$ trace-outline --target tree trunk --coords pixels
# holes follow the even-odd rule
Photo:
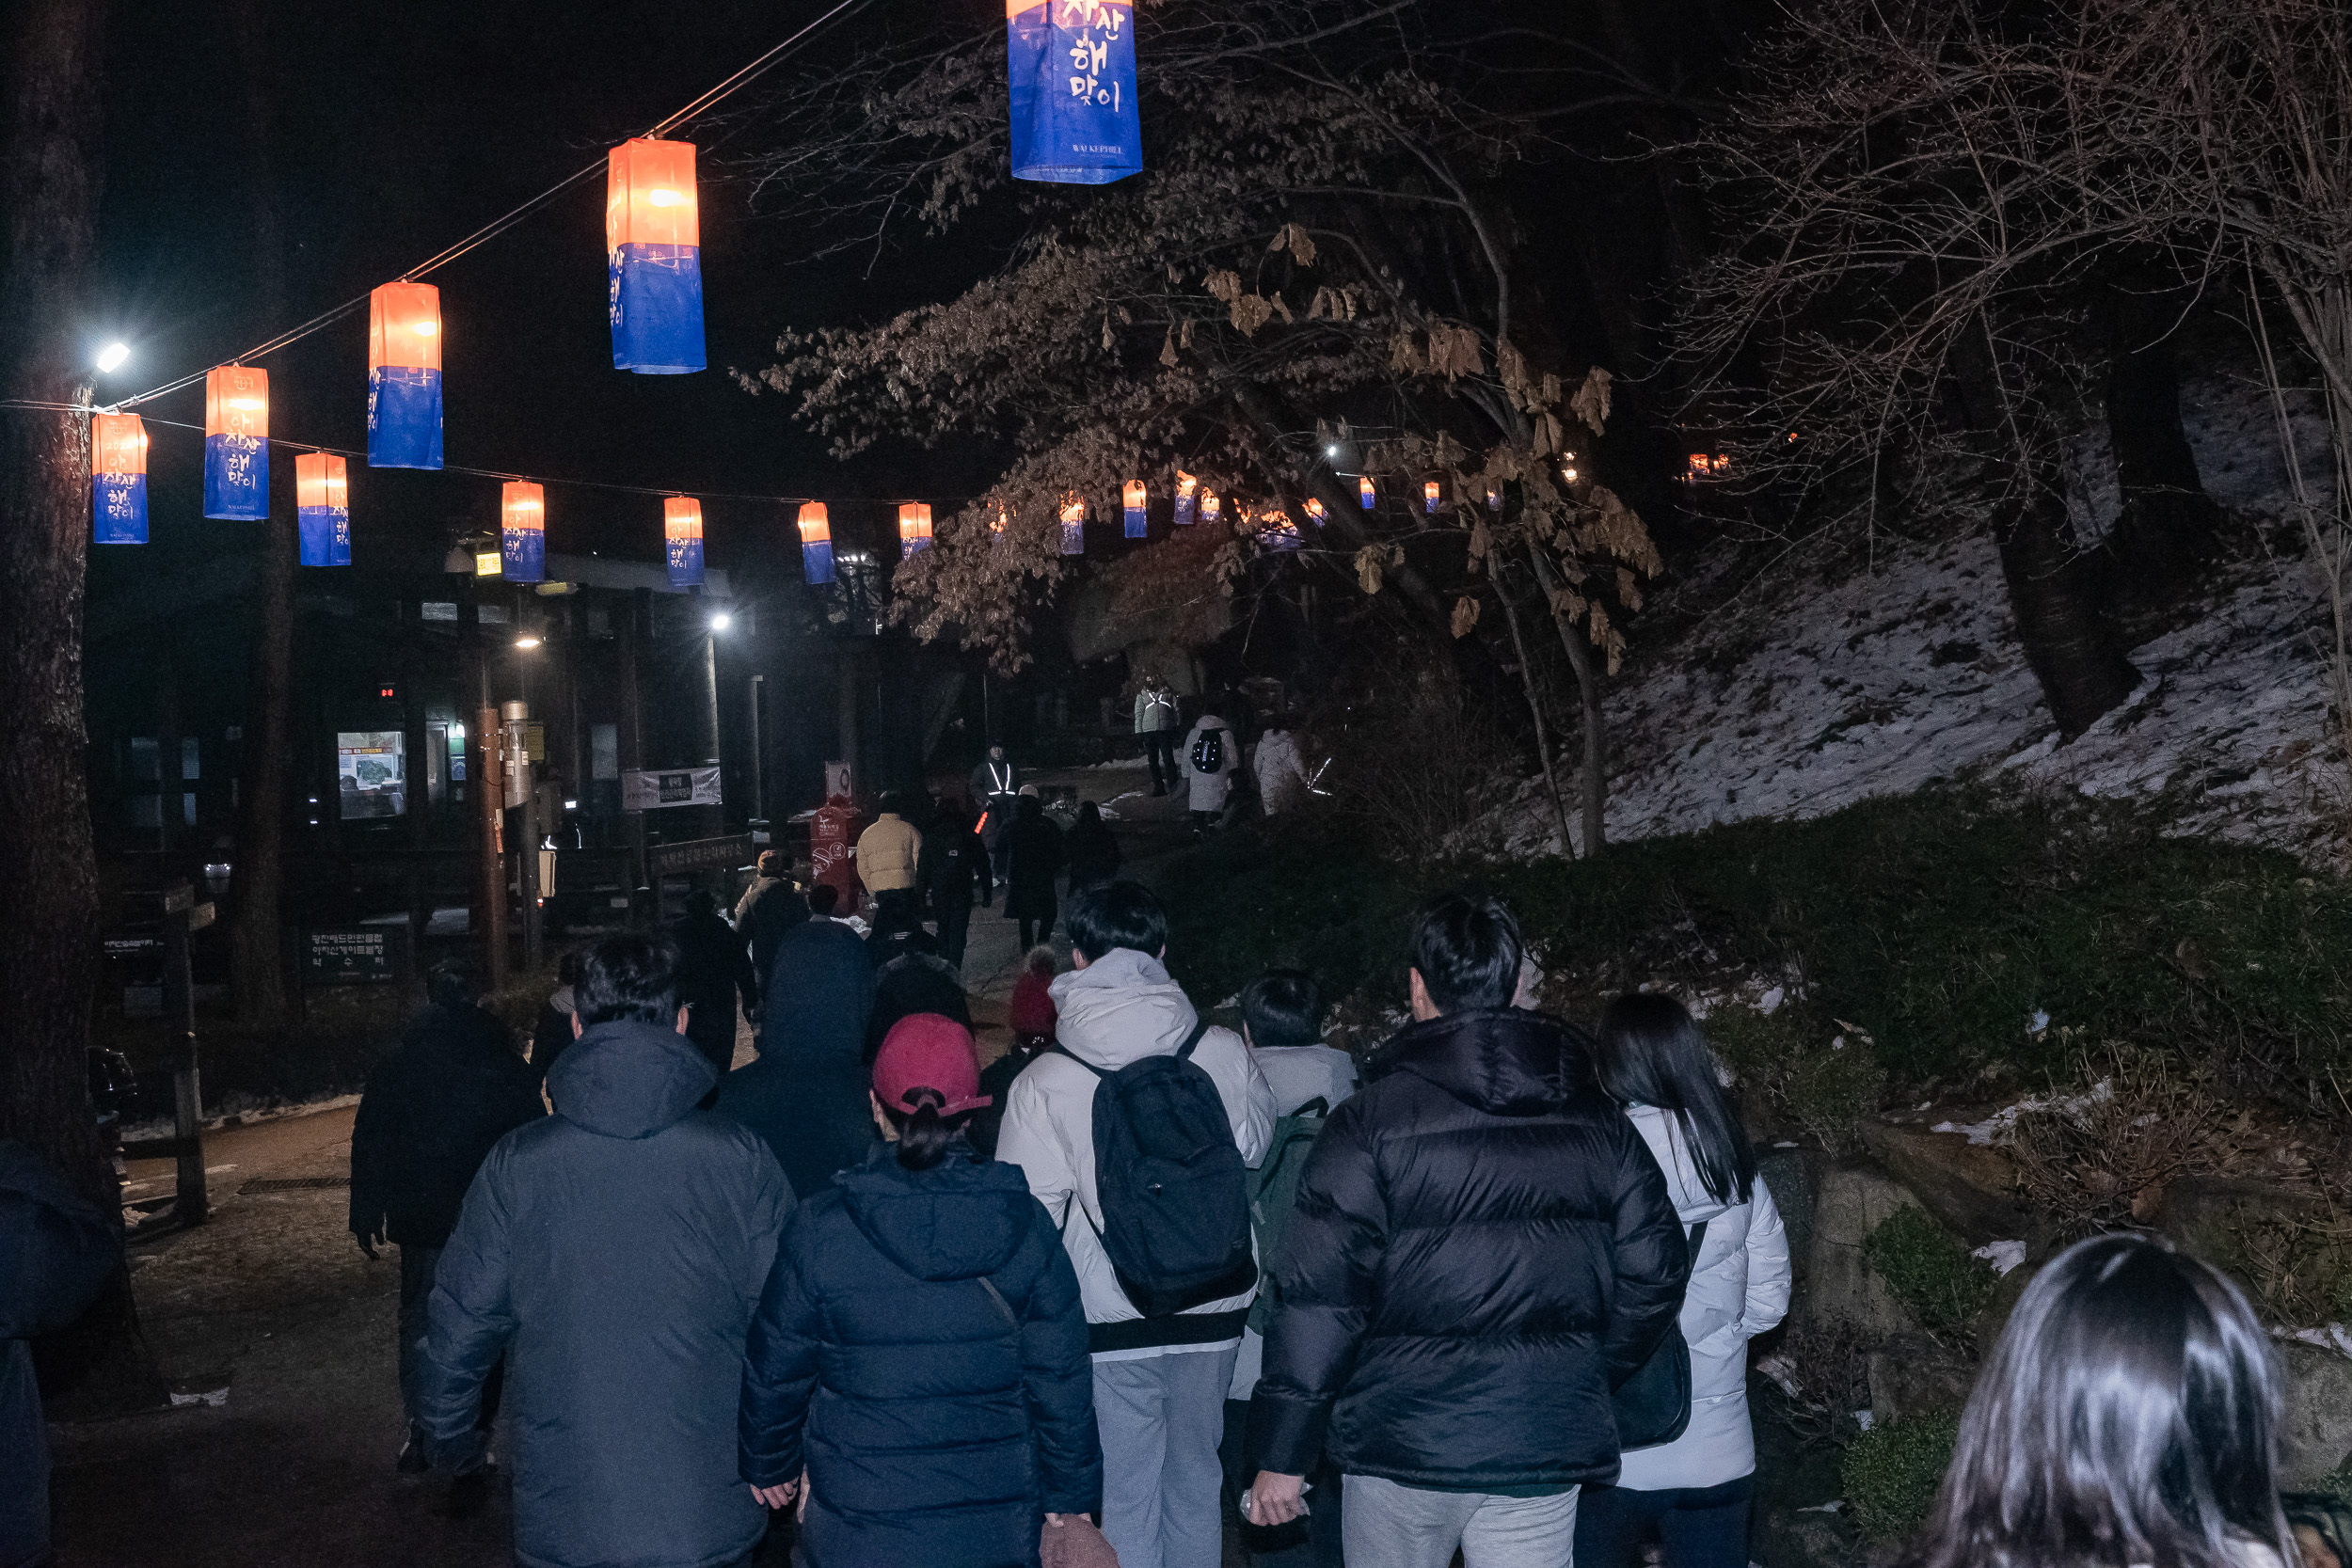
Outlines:
[[[287,765],[294,581],[298,558],[296,527],[272,503],[260,557],[255,652],[244,735],[240,805],[230,925],[233,990],[238,1020],[248,1026],[272,1027],[283,1022],[289,1006],[282,914]],[[251,260],[259,315],[265,332],[284,323],[287,295],[271,148],[266,55],[268,29],[259,0],[236,0],[229,7],[238,49],[248,144],[248,204],[252,229]],[[272,491],[283,488],[276,472]]]
[[[1575,859],[1575,843],[1570,833],[1567,814],[1559,786],[1548,722],[1516,601],[1505,579],[1499,561],[1489,560],[1489,577],[1504,612],[1519,668],[1522,689],[1531,713],[1539,759],[1547,790],[1554,806],[1560,832],[1563,856]]]
[[[99,905],[88,800],[82,659],[86,559],[91,507],[88,418],[82,412],[0,409],[0,1136],[20,1139],[62,1168],[81,1190],[111,1208],[115,1195],[88,1100],[86,1057],[96,971]],[[79,331],[100,196],[105,6],[98,0],[29,0],[8,8],[0,36],[0,220],[7,248],[0,274],[0,397],[79,407],[89,401]]]
[[[1583,832],[1583,855],[1590,857],[1605,847],[1606,765],[1607,752],[1602,676],[1593,658],[1593,650],[1581,628],[1556,614],[1552,617],[1566,657],[1578,681],[1582,711],[1581,815]],[[1549,597],[1560,584],[1549,561],[1540,550],[1531,551],[1540,586]]]
[[[2219,550],[2219,509],[2207,495],[2183,427],[2175,359],[2166,333],[2180,310],[2178,294],[2119,287],[2111,306],[2111,354],[2106,388],[2106,420],[2123,503],[2110,543],[2124,600],[2137,610],[2159,609],[2192,590]]]
[[[2035,465],[2027,496],[1996,511],[1994,531],[2020,641],[2064,739],[2072,739],[2127,697],[2138,683],[2138,675],[2098,614],[2087,582],[2087,562],[2075,547],[2066,513],[2062,481],[2054,466]]]

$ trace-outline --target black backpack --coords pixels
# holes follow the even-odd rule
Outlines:
[[[1207,774],[1216,774],[1223,769],[1223,739],[1225,732],[1220,726],[1203,730],[1196,738],[1189,755],[1192,765],[1198,771]]]
[[[1163,1317],[1248,1290],[1258,1276],[1251,1241],[1247,1172],[1215,1081],[1190,1057],[1209,1026],[1204,1019],[1174,1054],[1149,1056],[1108,1073],[1057,1045],[1055,1050],[1084,1066],[1099,1079],[1092,1106],[1096,1183],[1104,1222],[1101,1240],[1121,1289],[1144,1318]]]

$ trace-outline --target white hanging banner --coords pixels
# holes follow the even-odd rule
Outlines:
[[[628,770],[621,774],[623,810],[641,811],[680,806],[722,804],[721,768],[713,767],[669,770]]]

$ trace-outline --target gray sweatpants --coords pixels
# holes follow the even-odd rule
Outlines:
[[[1526,1498],[1410,1488],[1382,1478],[1350,1474],[1343,1477],[1343,1538],[1347,1568],[1447,1568],[1458,1544],[1466,1568],[1571,1568],[1579,1489],[1552,1496]]]
[[[1221,1568],[1223,1523],[1219,1515],[1222,1473],[1217,1449],[1222,1432],[1224,1402],[1238,1346],[1217,1350],[1187,1350],[1132,1360],[1094,1362],[1094,1401],[1104,1464],[1103,1530],[1124,1568]]]

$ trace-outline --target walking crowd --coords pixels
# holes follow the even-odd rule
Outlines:
[[[442,968],[408,1042],[372,1077],[354,1132],[352,1229],[401,1248],[402,1468],[443,1467],[478,1502],[495,1413],[505,1413],[517,1560],[531,1568],[751,1563],[788,1530],[810,1568],[1220,1567],[1230,1514],[1251,1561],[1315,1568],[1628,1568],[1654,1540],[1670,1568],[1745,1568],[1756,1450],[1747,1405],[1748,1341],[1780,1323],[1791,1297],[1788,1236],[1698,1023],[1666,995],[1622,996],[1590,1035],[1534,1006],[1520,928],[1496,899],[1454,895],[1423,906],[1404,934],[1410,1021],[1360,1057],[1325,1043],[1325,1003],[1311,974],[1272,969],[1240,993],[1238,1028],[1216,1025],[1168,975],[1167,915],[1107,848],[1068,833],[1070,969],[1041,946],[1024,959],[1008,1053],[981,1066],[957,972],[962,924],[914,918],[917,889],[988,895],[999,875],[960,813],[927,838],[890,810],[860,850],[878,909],[865,939],[771,875],[726,922],[701,900],[677,936],[615,935],[580,955],[526,1068],[493,1032],[464,966]],[[2272,1477],[2280,1393],[2267,1343],[2234,1285],[2156,1239],[2114,1235],[2078,1243],[2036,1276],[1987,1365],[1917,1563],[2280,1568],[2293,1559]],[[1011,807],[1008,904],[1026,943],[1053,929],[1056,907],[1021,900],[1025,829],[1041,820],[1000,755],[984,764],[987,812]],[[705,1011],[733,1022],[738,996],[758,1022],[757,1060],[730,1071]]]

